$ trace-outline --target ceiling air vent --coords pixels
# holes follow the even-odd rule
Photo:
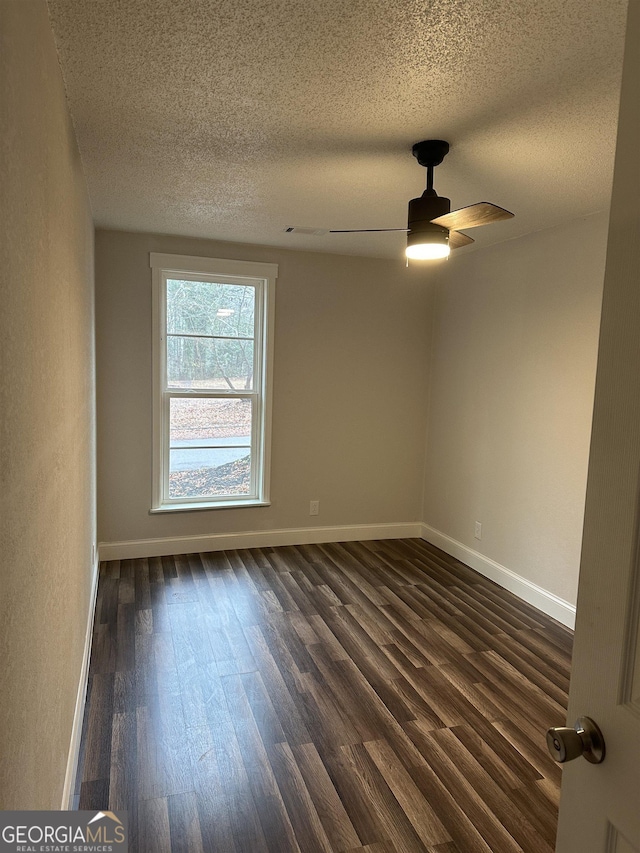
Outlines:
[[[328,229],[315,228],[307,227],[295,226],[291,226],[284,229],[285,233],[291,233],[307,235],[322,236],[326,235],[328,233]]]

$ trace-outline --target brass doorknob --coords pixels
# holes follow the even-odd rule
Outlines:
[[[601,763],[605,756],[605,745],[603,736],[597,724],[590,717],[580,717],[575,723],[574,728],[562,727],[553,727],[548,730],[546,736],[548,749],[553,759],[561,764],[582,756],[590,762],[596,764]]]

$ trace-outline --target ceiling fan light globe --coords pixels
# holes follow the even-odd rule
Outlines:
[[[447,242],[432,242],[416,243],[412,245],[408,245],[406,249],[406,257],[413,260],[430,260],[443,259],[448,257],[450,253],[450,248]]]
[[[427,221],[413,222],[410,218],[407,238],[406,257],[415,260],[434,260],[447,258],[450,252],[449,239],[449,231],[445,228]]]

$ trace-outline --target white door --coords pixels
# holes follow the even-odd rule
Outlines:
[[[602,765],[589,764],[582,756],[564,765],[557,847],[557,853],[640,853],[640,355],[640,0],[630,0],[604,293],[582,555],[568,725],[583,715],[593,718],[603,732],[607,751]]]

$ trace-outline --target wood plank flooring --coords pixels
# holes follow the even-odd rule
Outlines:
[[[506,853],[553,853],[561,770],[547,755],[544,734],[550,725],[565,725],[572,633],[429,544],[411,539],[242,550],[102,563],[76,800],[79,809],[128,809],[132,853]]]

